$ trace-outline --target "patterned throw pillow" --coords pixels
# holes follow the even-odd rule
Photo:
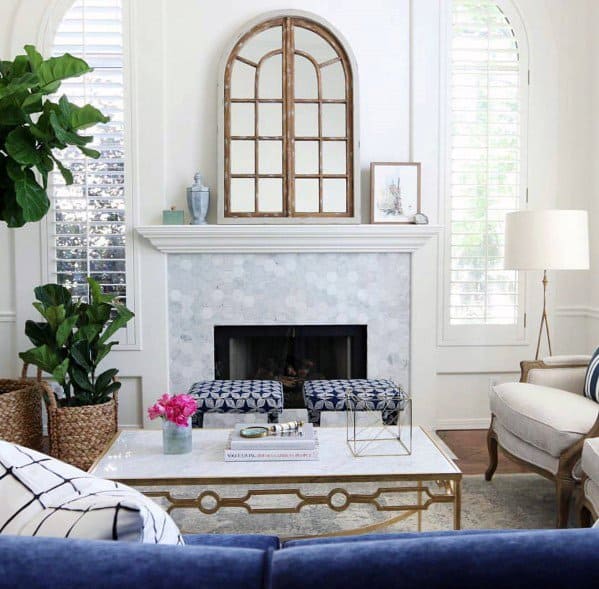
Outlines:
[[[122,484],[98,478],[67,464],[35,451],[0,440],[0,534],[28,536],[42,536],[168,544],[183,544],[182,538],[176,524],[158,505],[137,491]]]
[[[587,369],[584,387],[584,395],[588,398],[597,402],[599,402],[599,347],[593,355]]]

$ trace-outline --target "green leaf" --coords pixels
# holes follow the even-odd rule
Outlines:
[[[94,341],[102,331],[102,325],[94,324],[90,324],[88,325],[84,325],[78,328],[78,332],[86,341],[90,343]]]
[[[56,368],[62,361],[58,353],[46,345],[45,345],[19,353],[19,356],[25,363],[37,366],[46,372],[52,374]]]
[[[0,219],[3,219],[7,224],[7,226],[13,228],[22,227],[26,222],[22,209],[17,202],[13,185],[7,187],[3,192],[0,187]]]
[[[55,156],[51,155],[51,156],[58,168],[65,181],[66,185],[72,185],[74,181],[73,175],[71,171],[62,164]]]
[[[40,163],[40,155],[36,149],[36,139],[32,136],[27,127],[17,127],[6,136],[5,146],[7,153],[17,162],[24,165],[36,165]]]
[[[73,316],[66,317],[63,321],[59,326],[56,333],[56,343],[58,347],[64,346],[67,342],[69,337],[79,318],[78,315],[71,315]]]
[[[62,324],[66,317],[66,313],[65,309],[63,305],[55,306],[46,307],[44,315],[54,332],[56,332],[61,324]]]
[[[36,322],[31,320],[27,320],[25,326],[25,334],[35,346],[40,346],[45,344],[52,345],[55,343],[54,333],[48,323],[40,322]]]
[[[85,155],[89,157],[94,159],[98,159],[101,155],[101,153],[97,150],[81,146],[78,146],[79,150]]]
[[[117,381],[112,383],[102,392],[102,397],[97,401],[101,402],[99,403],[108,401],[110,397],[112,397],[121,387],[121,382]]]
[[[81,367],[87,371],[91,371],[93,367],[90,360],[90,348],[89,343],[85,340],[79,340],[72,345],[70,351],[71,356],[74,361]]]
[[[69,291],[64,287],[57,284],[49,283],[35,288],[34,293],[37,300],[47,306],[55,306],[62,305],[66,308],[70,307],[72,303],[72,297]]]
[[[116,312],[117,315],[102,334],[100,337],[100,343],[106,343],[109,338],[122,328],[134,317],[134,313],[132,312],[123,305],[119,303],[114,303],[113,308]]]
[[[102,394],[107,387],[109,386],[113,379],[118,373],[118,369],[109,369],[101,374],[96,378],[95,389],[96,394]]]
[[[44,61],[37,67],[37,73],[39,80],[41,86],[46,86],[68,78],[77,77],[92,71],[88,64],[83,60],[66,53],[66,54],[58,57],[54,57]]]
[[[79,366],[75,364],[70,366],[69,372],[75,384],[82,390],[94,393],[94,387],[90,381],[88,372]]]
[[[90,288],[91,301],[94,306],[104,303],[111,303],[114,298],[111,294],[104,294],[101,287],[99,283],[92,278],[87,276],[87,281]],[[103,321],[107,320],[111,312],[108,313]]]
[[[32,72],[36,72],[43,61],[42,55],[36,50],[35,46],[31,45],[25,45],[24,48],[29,60]]]
[[[70,364],[68,356],[62,363],[58,365],[52,373],[53,377],[58,381],[58,383],[64,386],[69,366]]]
[[[96,108],[88,104],[81,107],[70,103],[69,123],[72,129],[77,130],[88,128],[99,123],[107,123],[110,121],[110,117],[105,116]]]
[[[96,347],[96,364],[99,365],[102,361],[108,354],[111,350],[113,346],[117,345],[117,342],[111,342],[107,344],[98,344]]]
[[[14,182],[16,199],[23,211],[23,215],[26,221],[38,221],[43,218],[49,209],[50,203],[45,190],[37,183],[32,172],[27,170],[21,179]]]

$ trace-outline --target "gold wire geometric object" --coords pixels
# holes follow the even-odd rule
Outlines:
[[[535,360],[539,360],[540,347],[543,328],[544,326],[548,344],[549,355],[552,356],[552,350],[547,311],[547,287],[548,283],[547,274],[547,270],[544,270],[542,284],[543,282],[543,308],[538,336]]]
[[[371,393],[365,393],[357,389],[349,389],[346,393],[347,441],[349,447],[354,457],[371,456],[395,456],[410,455],[412,451],[412,401],[399,387],[376,392],[376,402],[372,402]],[[397,415],[396,423],[387,423],[389,415]]]

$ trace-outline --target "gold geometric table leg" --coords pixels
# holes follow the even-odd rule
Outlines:
[[[461,530],[461,480],[457,480],[453,482],[454,488],[454,530]]]

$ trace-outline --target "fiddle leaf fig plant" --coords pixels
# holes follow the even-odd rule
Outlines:
[[[110,120],[96,108],[90,105],[79,106],[70,102],[64,95],[55,103],[48,96],[57,92],[63,80],[84,75],[92,70],[85,61],[69,54],[46,59],[31,45],[26,45],[24,55],[17,55],[13,61],[0,60],[0,219],[6,222],[9,227],[20,227],[29,222],[38,221],[44,217],[51,205],[47,195],[48,175],[56,166],[68,185],[73,183],[73,175],[60,160],[57,151],[74,145],[86,156],[97,159],[101,154],[87,145],[94,140],[92,136],[78,134],[83,130],[99,123],[106,123]]]
[[[34,289],[36,300],[33,305],[46,321],[38,322],[30,320],[26,322],[25,333],[35,347],[18,354],[25,363],[34,365],[53,376],[63,389],[65,398],[59,399],[62,406],[75,406],[94,405],[108,402],[120,387],[121,383],[115,380],[118,369],[108,369],[98,373],[99,365],[118,342],[109,340],[133,318],[134,314],[111,295],[103,293],[99,284],[89,277],[90,302],[74,300],[67,289],[57,284],[47,284]]]

